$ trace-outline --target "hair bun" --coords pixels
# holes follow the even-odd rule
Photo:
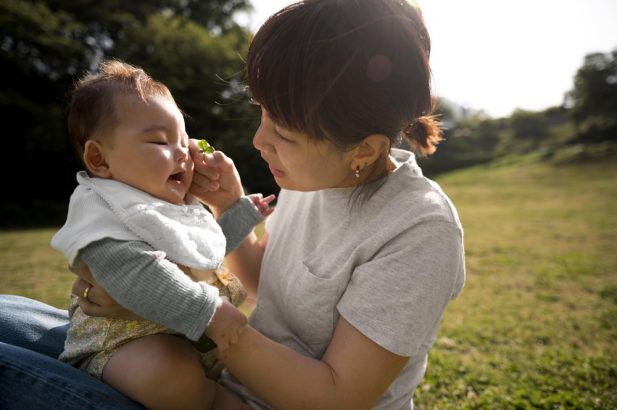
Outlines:
[[[441,129],[439,125],[439,121],[432,115],[419,117],[409,124],[403,129],[403,133],[410,144],[412,149],[421,156],[426,156],[432,154],[436,151],[437,146],[442,139],[441,134]]]

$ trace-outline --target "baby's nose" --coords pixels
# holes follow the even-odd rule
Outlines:
[[[188,146],[178,146],[175,151],[175,158],[177,162],[183,162],[187,160],[189,156],[189,150]]]

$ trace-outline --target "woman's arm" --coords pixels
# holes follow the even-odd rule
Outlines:
[[[310,358],[271,340],[249,327],[244,329],[237,344],[231,347],[223,361],[229,370],[241,383],[275,408],[366,408],[374,405],[400,373],[410,357],[417,353],[429,339],[448,302],[460,287],[464,272],[462,232],[455,224],[438,221],[419,225],[405,231],[391,240],[370,260],[356,267],[354,271],[354,280],[350,281],[343,295],[335,304],[340,316],[330,343],[321,359]]]
[[[236,249],[227,255],[226,260],[230,271],[234,273],[242,282],[251,298],[257,298],[257,293],[260,269],[263,256],[268,239],[267,231],[260,240],[252,231],[241,243]]]
[[[314,409],[351,408],[355,409],[370,408],[378,400],[400,372],[409,359],[392,353],[378,345],[361,333],[341,317],[336,327],[332,341],[321,360],[307,357],[269,339],[250,327],[245,328],[238,342],[230,348],[223,360],[229,371],[243,384],[275,408],[305,408]]]

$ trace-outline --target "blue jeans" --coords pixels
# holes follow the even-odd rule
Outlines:
[[[82,371],[61,362],[56,359],[63,349],[68,323],[67,312],[27,298],[9,295],[0,295],[0,409],[10,410],[47,409],[63,409],[67,410],[88,409],[143,409],[142,406],[123,395],[113,388]]]

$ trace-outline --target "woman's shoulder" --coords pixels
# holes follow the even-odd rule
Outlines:
[[[449,198],[437,183],[425,177],[416,162],[414,154],[406,150],[392,149],[392,158],[395,164],[395,170],[383,180],[376,182],[374,193],[367,198],[360,196],[356,198],[352,188],[326,190],[310,192],[304,192],[281,190],[277,200],[277,211],[268,219],[294,219],[305,214],[321,220],[349,221],[362,220],[366,229],[373,229],[375,225],[380,226],[394,224],[392,230],[405,230],[419,223],[430,221],[451,223],[460,228],[460,223],[456,209]]]
[[[460,221],[455,206],[437,182],[431,180],[425,177],[417,164],[414,155],[410,151],[398,150],[393,150],[393,157],[397,166],[393,173],[388,177],[383,185],[369,201],[373,212],[383,213],[389,219],[393,219],[407,226],[423,222],[431,221],[452,223],[460,228]]]

